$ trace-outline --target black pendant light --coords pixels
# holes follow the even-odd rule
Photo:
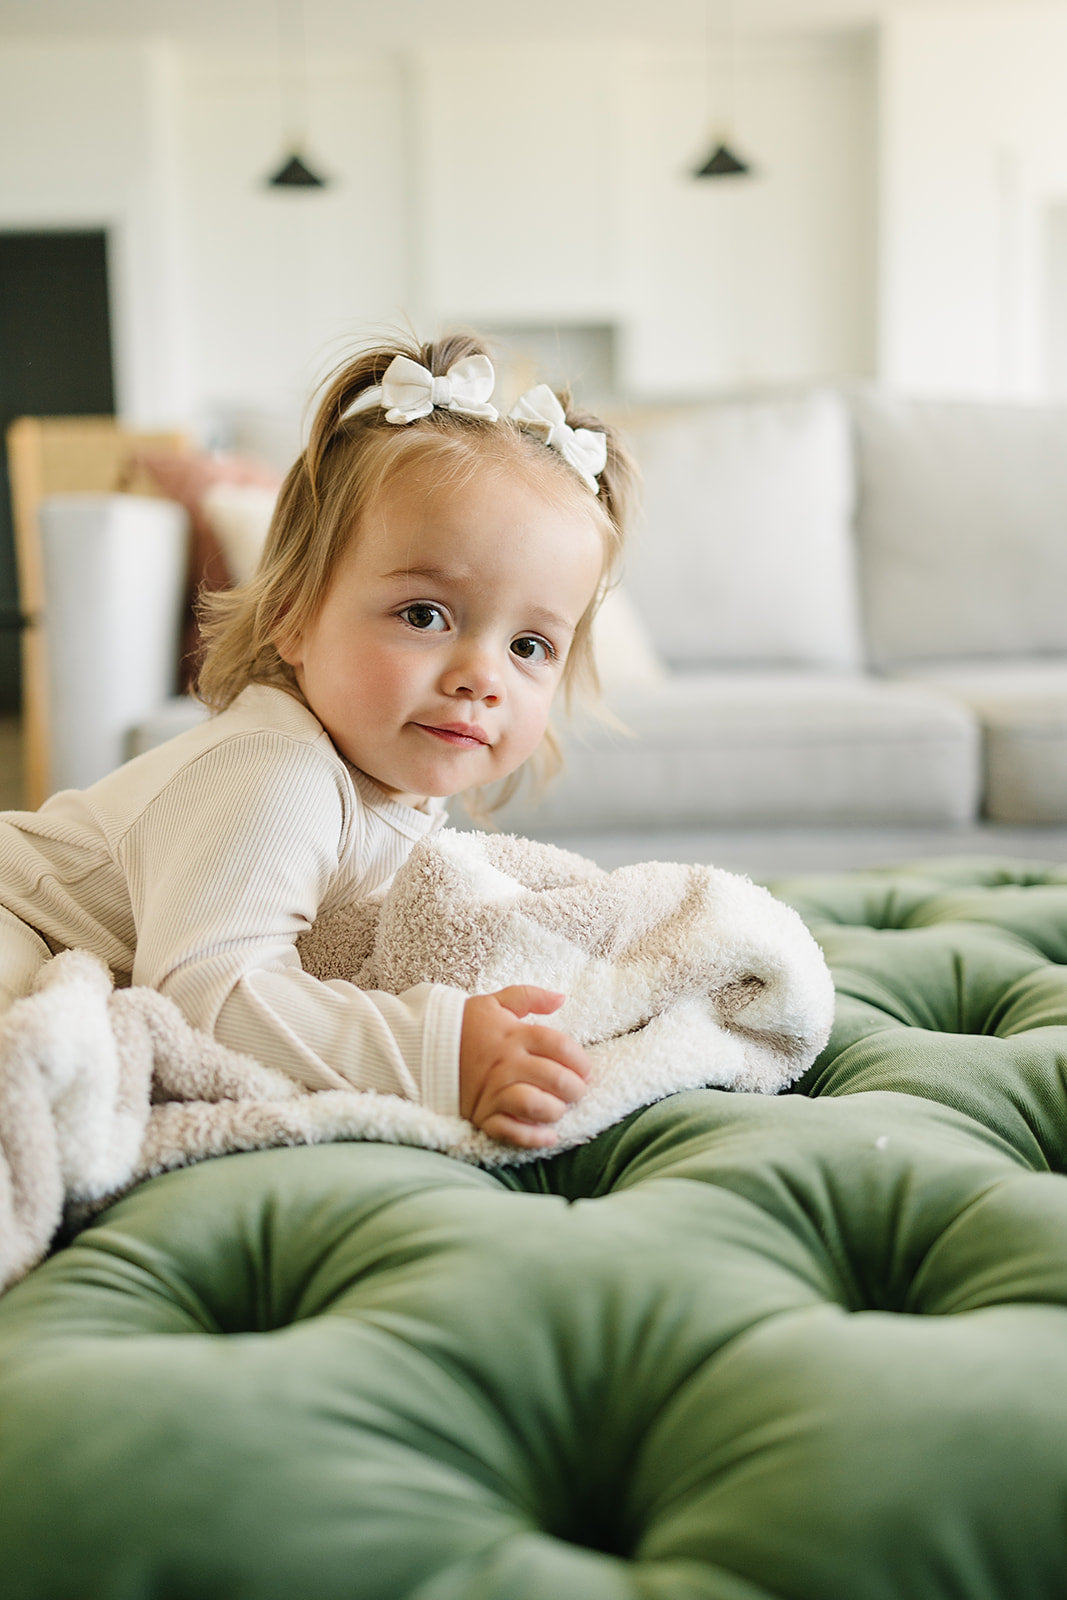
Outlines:
[[[738,157],[726,143],[718,142],[705,162],[695,171],[694,176],[702,178],[737,176],[748,174],[752,170],[750,164]]]
[[[308,115],[308,72],[306,38],[302,0],[289,0],[286,19],[290,27],[283,27],[282,11],[283,5],[280,0],[278,22],[279,80],[282,99],[289,119],[290,128],[295,130],[284,143],[285,154],[280,165],[266,180],[267,187],[289,190],[300,189],[305,190],[326,188],[328,180],[309,166],[304,153]]]
[[[293,150],[276,172],[267,181],[269,186],[287,188],[322,188],[326,186],[326,180],[314,172],[306,163],[298,151]]]
[[[709,107],[718,102],[720,129],[715,137],[709,154],[693,172],[694,177],[702,179],[717,179],[750,175],[753,170],[750,163],[733,149],[729,125],[733,111],[736,46],[732,0],[722,0],[719,8],[723,18],[723,24],[720,54],[721,80],[717,96],[712,90],[711,8],[714,0],[707,0],[704,16],[705,24],[705,62]]]

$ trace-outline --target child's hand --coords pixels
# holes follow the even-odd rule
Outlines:
[[[521,1020],[530,1013],[550,1014],[559,1008],[566,996],[533,986],[517,985],[467,1000],[463,1014],[459,1073],[461,1114],[489,1135],[526,1148],[549,1147],[557,1141],[554,1124],[568,1107],[584,1095],[591,1064],[584,1050],[563,1032]]]

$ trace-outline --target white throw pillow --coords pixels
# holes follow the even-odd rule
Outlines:
[[[200,510],[219,543],[231,578],[235,585],[247,582],[255,573],[266,539],[277,496],[277,490],[259,485],[247,485],[219,482],[207,489],[200,502]]]
[[[796,398],[712,404],[669,413],[626,430],[643,474],[644,522],[628,560],[628,581],[660,651],[670,663],[685,666],[758,664],[856,667],[861,655],[851,524],[854,496],[850,426],[844,402],[833,393],[818,391]]]
[[[857,532],[869,640],[873,659],[884,666],[957,657],[1059,655],[1067,653],[1067,407],[1001,403],[913,401],[867,391],[855,397],[860,495]]]
[[[650,634],[624,589],[617,587],[608,592],[594,620],[593,629],[593,646],[601,687],[607,694],[613,690],[653,686],[662,682],[668,673],[658,654]]]

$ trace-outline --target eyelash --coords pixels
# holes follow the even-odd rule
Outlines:
[[[548,641],[538,636],[530,635],[522,635],[512,642],[511,650],[517,654],[514,649],[515,645],[521,642],[529,641],[540,647],[545,653],[545,659],[550,662],[556,658],[556,652]],[[521,656],[516,657],[525,664],[533,658]]]
[[[426,632],[443,630],[421,627],[411,619],[414,612],[432,613],[436,617],[445,619],[445,614],[441,608],[430,602],[414,602],[404,607],[399,613],[400,618],[416,631]],[[554,661],[557,657],[557,652],[548,640],[536,635],[520,635],[512,643],[511,648],[517,659],[527,665],[533,658],[519,655],[514,650],[515,645],[529,640],[543,650],[547,661]]]
[[[404,607],[399,613],[401,619],[417,631],[442,631],[440,630],[421,627],[411,620],[411,614],[417,612],[431,612],[437,617],[444,618],[445,614],[439,607],[429,602],[414,602]]]

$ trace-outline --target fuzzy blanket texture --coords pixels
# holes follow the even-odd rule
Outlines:
[[[322,979],[345,977],[363,988],[398,993],[427,980],[482,994],[522,981],[567,993],[565,1005],[549,1020],[588,1048],[594,1065],[588,1093],[559,1120],[555,1154],[588,1140],[633,1111],[678,1090],[707,1086],[772,1094],[786,1088],[812,1063],[828,1037],[835,1002],[831,978],[818,947],[796,912],[747,879],[712,867],[653,862],[607,872],[571,852],[512,836],[442,831],[418,844],[385,893],[319,919],[298,943],[303,967]],[[42,970],[34,993],[17,1002],[0,1023],[0,1290],[22,1277],[46,1254],[65,1217],[77,1223],[144,1178],[209,1157],[274,1146],[352,1140],[415,1144],[488,1167],[545,1157],[487,1137],[467,1122],[395,1096],[356,1091],[313,1091],[192,1028],[171,1001],[151,988],[114,988],[108,970],[86,951],[57,954]]]

